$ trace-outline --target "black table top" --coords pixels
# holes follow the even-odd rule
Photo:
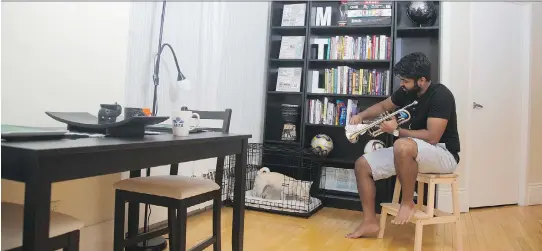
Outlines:
[[[217,132],[202,132],[200,133],[195,133],[185,137],[177,137],[170,134],[150,135],[146,135],[142,138],[117,138],[113,137],[95,138],[62,139],[60,140],[44,140],[13,142],[2,142],[2,150],[7,149],[17,149],[25,151],[39,152],[41,154],[68,154],[90,152],[100,151],[129,149],[153,147],[172,146],[176,146],[189,144],[208,143],[211,141],[215,141],[245,139],[251,138],[251,135],[245,134],[237,134]]]

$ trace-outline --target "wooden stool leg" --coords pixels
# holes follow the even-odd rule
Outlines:
[[[177,231],[177,210],[174,208],[168,208],[168,227],[169,235],[168,233],[169,241],[169,249],[170,251],[174,251],[177,245],[177,241],[179,237],[177,237],[181,234]]]
[[[178,240],[176,248],[176,251],[186,251],[187,227],[187,207],[183,206],[181,206],[177,211],[177,233]]]
[[[418,182],[417,195],[418,193],[417,200],[417,209],[420,210],[422,209],[424,198],[424,183],[422,182]]]
[[[421,221],[417,221],[416,224],[415,232],[414,251],[421,251],[422,249],[422,245],[423,227]]]
[[[387,221],[387,217],[388,213],[386,208],[384,208],[381,210],[380,221],[380,229],[378,234],[378,238],[383,238],[386,225]]]
[[[116,190],[115,195],[114,218],[114,251],[120,251],[124,250],[123,242],[125,238],[124,234],[125,214],[125,201],[122,195],[122,191]]]
[[[213,245],[213,251],[221,251],[221,198],[221,194],[220,189],[219,191],[214,199],[213,204],[213,235],[215,238],[215,242]]]
[[[76,230],[76,231],[71,232],[68,237],[68,247],[64,248],[63,247],[63,251],[79,251],[80,234],[80,230]]]
[[[458,191],[457,180],[455,180],[451,185],[452,193],[453,213],[457,218],[456,222],[454,223],[456,238],[456,250],[461,251],[462,249],[462,235],[459,222],[460,220],[460,205]]]

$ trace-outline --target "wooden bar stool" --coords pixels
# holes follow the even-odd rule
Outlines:
[[[420,173],[417,177],[418,185],[417,211],[410,221],[416,225],[414,247],[414,251],[422,251],[422,231],[424,225],[437,224],[454,223],[456,238],[457,241],[456,250],[462,250],[462,243],[461,232],[458,224],[460,219],[460,214],[457,181],[458,175],[454,174],[424,174]],[[450,184],[452,192],[453,215],[434,208],[435,188],[435,184]],[[401,192],[401,185],[398,178],[396,181],[392,203],[381,203],[382,208],[380,222],[380,231],[377,238],[383,238],[386,223],[387,215],[391,215],[396,216],[400,208],[399,199]],[[428,183],[428,189],[427,206],[423,205],[424,195],[424,183]]]
[[[44,247],[43,250],[56,250],[61,249],[64,251],[79,251],[79,245],[80,229],[84,227],[84,223],[81,221],[71,216],[56,212],[51,212],[50,221],[49,239],[50,247],[49,249]],[[1,244],[2,250],[17,251],[22,250],[23,218],[24,216],[24,205],[6,202],[1,202]]]
[[[169,237],[169,251],[187,251],[187,211],[189,207],[208,201],[213,201],[212,236],[194,246],[189,250],[203,250],[212,245],[214,251],[221,251],[221,229],[222,185],[225,157],[217,157],[215,180],[195,177],[178,176],[178,163],[171,164],[170,175],[165,175],[131,178],[122,180],[113,185],[115,190],[114,250],[119,251],[138,243],[167,233]],[[168,228],[155,230],[133,236],[125,237],[124,233],[125,213],[125,202],[144,203],[168,208]],[[222,128],[201,128],[209,131],[220,132],[229,132],[232,109],[227,109],[223,111],[192,111],[199,114],[201,120],[222,120]]]

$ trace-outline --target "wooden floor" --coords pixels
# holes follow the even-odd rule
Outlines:
[[[397,226],[390,223],[392,216],[388,217],[388,223],[384,239],[368,238],[352,240],[344,238],[344,235],[356,227],[361,222],[362,212],[325,208],[308,219],[285,216],[247,210],[245,220],[245,251],[262,251],[266,250],[281,251],[333,251],[384,250],[405,251],[413,249],[414,225]],[[527,207],[509,206],[483,209],[476,209],[461,215],[461,225],[463,236],[463,250],[490,251],[508,250],[521,251],[542,251],[542,206],[533,206]],[[450,225],[424,226],[423,237],[423,250],[453,250],[456,244],[453,236],[454,226]],[[211,212],[205,212],[191,217],[187,224],[188,230],[188,245],[192,246],[211,235]],[[222,232],[222,250],[231,250],[231,208],[227,207],[223,209]]]

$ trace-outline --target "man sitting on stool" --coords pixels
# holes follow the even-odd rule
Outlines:
[[[409,104],[415,100],[419,103],[408,110],[412,110],[409,129],[398,128],[396,118],[383,122],[380,126],[381,130],[399,137],[392,147],[379,149],[364,155],[355,162],[355,173],[364,215],[363,222],[352,232],[346,235],[347,238],[357,238],[379,232],[379,226],[375,211],[375,180],[388,178],[396,174],[402,186],[402,198],[399,211],[392,223],[397,224],[403,224],[409,222],[416,210],[413,199],[416,179],[418,173],[452,173],[456,170],[459,160],[460,143],[457,128],[455,99],[451,91],[445,85],[431,82],[431,63],[423,53],[412,53],[403,57],[394,67],[394,74],[398,75],[401,80],[400,87],[391,97],[372,106],[356,115],[351,117],[350,124],[359,124],[364,120],[373,118],[387,111],[391,111]]]

